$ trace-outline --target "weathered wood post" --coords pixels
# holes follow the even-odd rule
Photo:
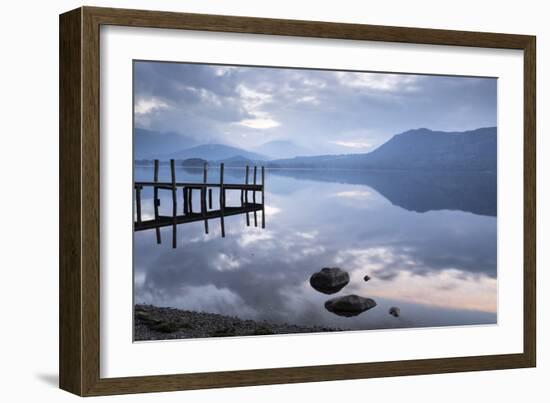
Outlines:
[[[171,178],[171,185],[172,199],[173,209],[172,213],[173,225],[172,247],[176,249],[177,243],[177,194],[175,168],[175,160],[171,158],[170,162]]]
[[[155,221],[157,221],[158,223],[159,215],[158,208],[160,204],[160,200],[158,198],[158,185],[157,187],[159,168],[159,163],[158,159],[154,159],[154,184],[155,182],[154,189],[154,213]],[[158,244],[162,243],[161,242],[160,228],[156,226],[156,239]]]
[[[257,174],[257,167],[255,164],[253,174],[253,183],[254,187],[253,192],[254,215],[254,226],[256,227],[258,226],[257,219],[256,200],[256,194]]]
[[[136,194],[136,205],[137,223],[140,225],[142,221],[141,206],[141,189],[142,189],[141,185],[137,185],[135,188]]]
[[[203,168],[203,186],[201,189],[201,211],[204,218],[205,233],[208,234],[209,232],[207,214],[206,196],[207,184],[207,162],[205,162]]]
[[[224,213],[225,203],[225,199],[224,178],[224,163],[220,163],[220,191],[219,195],[220,211],[220,217],[221,231],[222,237],[225,237]]]
[[[265,228],[265,169],[263,165],[261,168],[261,176],[262,182],[261,193],[262,213],[262,228]]]
[[[244,207],[244,186],[241,190],[240,198],[241,206],[242,207]]]
[[[250,166],[246,165],[245,182],[246,187],[245,188],[245,205],[248,209],[248,187],[247,187],[249,183],[249,167]],[[250,226],[250,219],[248,211],[246,213],[246,225],[249,226]]]
[[[188,213],[188,200],[187,191],[187,187],[183,186],[185,187],[182,187],[183,203],[183,211],[184,215],[187,215]]]

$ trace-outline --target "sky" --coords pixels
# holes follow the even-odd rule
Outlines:
[[[362,153],[371,151],[388,140],[394,135],[408,130],[425,127],[433,130],[460,131],[497,125],[497,80],[493,78],[482,78],[301,69],[234,66],[162,62],[136,61],[134,65],[134,127],[178,136],[189,146],[217,143],[239,147],[251,151],[270,153],[275,144],[299,155]]]

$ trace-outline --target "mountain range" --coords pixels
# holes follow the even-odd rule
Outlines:
[[[497,162],[497,131],[495,126],[462,132],[451,132],[433,131],[425,128],[410,130],[395,136],[370,153],[358,154],[327,155],[275,160],[267,162],[269,167],[294,168],[329,168],[352,169],[429,169],[452,170],[479,170],[496,172]]]
[[[210,161],[223,162],[233,166],[243,166],[247,164],[261,162],[271,168],[308,168],[331,169],[387,169],[401,170],[405,169],[428,170],[434,169],[443,170],[487,171],[496,172],[497,162],[497,127],[490,127],[461,132],[451,132],[435,131],[425,128],[410,130],[396,135],[373,151],[368,153],[308,156],[300,156],[292,158],[272,159],[267,155],[281,155],[290,152],[293,145],[283,141],[268,142],[263,149],[266,154],[244,150],[240,148],[219,144],[205,144],[179,150],[175,152],[161,153],[153,158],[183,160],[193,158],[199,158]],[[300,148],[296,147],[292,151],[299,152]],[[136,159],[144,157],[136,154]]]

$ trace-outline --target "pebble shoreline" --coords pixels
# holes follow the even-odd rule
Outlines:
[[[341,331],[348,329],[296,325],[284,323],[280,324],[264,321],[246,320],[234,317],[211,313],[181,310],[176,308],[160,307],[149,305],[136,304],[134,308],[134,341],[140,341],[195,338],[263,335]]]

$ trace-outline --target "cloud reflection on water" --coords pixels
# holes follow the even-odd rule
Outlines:
[[[201,222],[178,226],[178,249],[172,249],[168,241],[160,245],[155,244],[154,231],[135,233],[135,301],[250,318],[301,324],[312,324],[356,329],[486,323],[496,323],[496,218],[459,211],[440,210],[417,213],[392,204],[375,190],[365,185],[300,179],[272,174],[268,171],[266,194],[266,229],[247,227],[243,216],[226,217],[226,238],[220,238],[217,220],[212,220],[210,234],[205,236]],[[309,286],[309,275],[327,266],[338,266],[350,272],[352,280],[338,295],[354,293],[375,299],[379,306],[355,318],[340,318],[323,309],[325,298]],[[392,305],[400,306],[402,314],[400,318],[389,317],[386,309]],[[149,170],[137,168],[136,177],[148,175]],[[170,239],[171,229],[162,229],[163,239]],[[150,213],[153,204],[144,204],[144,214]],[[363,281],[365,273],[373,278],[368,283]],[[339,194],[344,197],[324,197]],[[369,195],[357,197],[347,195]]]

